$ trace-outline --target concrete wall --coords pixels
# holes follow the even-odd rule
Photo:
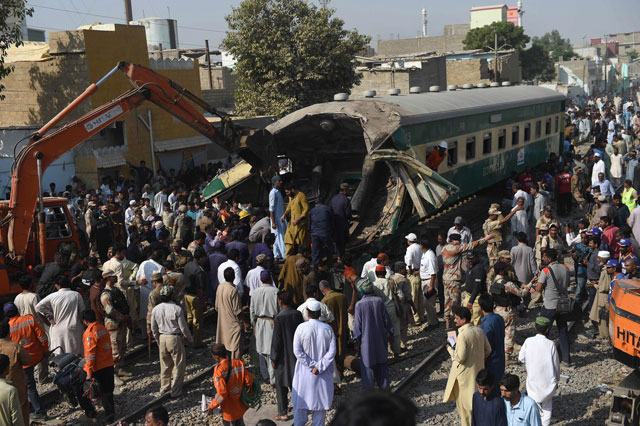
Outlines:
[[[354,98],[362,97],[364,92],[368,90],[375,90],[380,94],[386,94],[387,90],[394,88],[400,89],[403,94],[409,93],[410,87],[419,86],[425,91],[431,86],[436,85],[442,86],[446,84],[446,60],[443,56],[421,60],[422,68],[391,69],[377,68],[370,70],[364,70],[360,71],[363,77],[359,85],[355,86],[351,92]]]
[[[583,92],[588,95],[592,95],[601,90],[603,78],[599,68],[594,61],[583,59],[585,60],[577,60],[557,62],[555,65],[556,75],[556,80],[560,83],[565,85],[581,87]]]
[[[488,63],[486,59],[466,59],[462,60],[454,60],[446,61],[446,85],[457,84],[460,88],[464,84],[470,83],[473,84],[477,84],[481,82],[489,83],[491,81],[488,69]]]
[[[472,9],[470,13],[470,28],[472,29],[482,27],[490,24],[494,22],[506,22],[507,18],[507,6],[503,5],[502,7],[490,7],[484,8]]]
[[[444,35],[428,37],[419,37],[407,39],[391,40],[379,40],[377,49],[380,56],[404,55],[417,53],[434,51],[439,54],[452,51],[459,51],[464,49],[462,42],[469,30],[469,25],[465,24],[446,25]]]

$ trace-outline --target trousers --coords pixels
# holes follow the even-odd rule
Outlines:
[[[423,304],[427,315],[427,319],[429,326],[434,326],[438,324],[437,313],[435,307],[435,303],[437,299],[437,293],[433,293],[430,297],[427,297],[426,291],[428,290],[430,279],[428,280],[422,280],[422,293],[421,297],[423,300]],[[434,287],[437,285],[437,279],[435,284],[434,282]]]
[[[514,339],[516,330],[515,325],[516,312],[510,307],[495,306],[495,312],[503,318],[505,325],[505,337],[504,341],[505,345],[505,353],[508,357],[513,351]]]
[[[478,302],[479,294],[474,301],[471,311],[472,314],[471,323],[477,327],[480,323],[483,316],[481,309]],[[462,306],[467,306],[471,298],[471,293],[465,291],[462,294]]]
[[[183,383],[186,367],[186,360],[185,351],[181,336],[177,335],[159,335],[159,341],[160,365],[161,369],[160,373],[161,383],[160,393],[164,393],[170,391],[172,397],[179,396],[182,392]]]
[[[453,280],[443,280],[445,297],[444,317],[448,326],[452,323],[453,317],[452,313],[454,308],[460,306],[460,297],[461,281]]]
[[[99,385],[102,398],[102,404],[108,421],[112,423],[115,412],[114,399],[113,393],[114,389],[114,367],[112,366],[95,371],[92,376]],[[81,386],[78,386],[75,390],[76,395],[79,404],[84,411],[86,416],[90,418],[97,418],[97,413],[91,401],[86,397],[82,396],[83,391]]]
[[[394,328],[394,340],[391,346],[392,352],[396,354],[400,353],[401,348],[400,329],[401,328],[400,324],[400,320],[396,313],[395,307],[387,310]]]
[[[362,384],[362,390],[365,391],[373,389],[376,384],[381,389],[389,389],[390,386],[388,364],[387,363],[381,364],[376,364],[370,367],[365,366],[364,362],[360,360]]]
[[[34,366],[29,367],[24,369],[26,382],[28,399],[33,409],[34,413],[38,414],[42,414],[47,413],[43,406],[42,402],[37,390],[36,383],[34,375]]]
[[[276,393],[277,405],[278,415],[287,415],[288,411],[289,398],[288,397],[289,391],[289,387],[280,385],[276,383],[275,389]]]
[[[424,311],[425,313],[424,300],[422,290],[421,281],[419,277],[413,275],[409,275],[408,279],[410,283],[411,287],[412,297],[416,310],[414,313],[414,319],[416,323],[424,321]]]
[[[310,410],[305,409],[296,409],[294,412],[294,426],[304,426],[307,422]],[[311,411],[312,417],[312,426],[324,426],[326,418],[326,410],[320,410],[316,411]]]
[[[270,358],[270,354],[262,354],[258,353],[259,361],[259,365],[260,373],[264,381],[268,380],[271,385],[275,385],[275,375]]]
[[[550,326],[553,326],[555,320],[558,329],[560,340],[560,356],[562,361],[569,363],[570,361],[570,347],[568,331],[567,322],[566,318],[562,315],[557,315],[555,309],[548,309],[543,307],[540,312],[540,316],[547,317],[550,321]]]
[[[536,402],[538,406],[540,413],[542,426],[548,426],[551,424],[552,408],[552,396],[548,396],[545,400],[538,402],[537,400]]]
[[[185,301],[186,307],[187,321],[188,325],[192,327],[193,333],[194,346],[201,344],[201,335],[200,330],[202,323],[203,319],[202,304],[198,297],[194,295],[184,294]]]

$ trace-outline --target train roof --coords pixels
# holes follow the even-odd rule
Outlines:
[[[295,143],[312,138],[317,130],[319,121],[323,118],[331,118],[340,124],[339,128],[343,136],[348,137],[363,133],[369,151],[377,148],[400,127],[408,125],[490,112],[496,112],[525,106],[564,101],[567,97],[552,90],[535,86],[509,86],[499,87],[465,89],[453,91],[431,92],[393,96],[384,96],[316,104],[296,111],[267,126],[266,130],[280,140],[289,140]]]

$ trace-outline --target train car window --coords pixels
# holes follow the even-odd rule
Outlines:
[[[491,153],[492,147],[492,133],[488,132],[490,133],[485,133],[483,136],[483,154],[487,154]]]
[[[466,143],[466,160],[470,160],[475,158],[476,154],[476,140],[475,136],[471,137],[468,137]]]
[[[545,123],[545,135],[549,135],[551,132],[551,118],[548,118]]]
[[[531,137],[531,125],[530,123],[526,123],[524,126],[524,142],[526,142],[530,141]]]
[[[498,135],[498,149],[500,150],[505,149],[506,145],[506,129],[500,129]]]
[[[542,124],[541,120],[537,120],[539,121],[536,121],[535,130],[535,138],[537,139],[541,137],[542,128]]]
[[[519,143],[519,126],[513,126],[512,129],[512,145],[518,145]]]
[[[449,167],[452,167],[456,165],[458,161],[457,141],[451,141],[453,142],[448,142],[448,148],[447,159],[448,159],[447,163]]]
[[[557,133],[559,129],[559,119],[557,115],[555,118],[555,132]]]

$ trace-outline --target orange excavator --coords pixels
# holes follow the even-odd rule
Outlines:
[[[630,279],[628,280],[617,280],[612,289],[609,310],[609,334],[613,346],[614,358],[632,368],[632,372],[617,385],[613,392],[613,400],[610,410],[609,418],[605,424],[612,426],[639,426],[640,420],[640,280]]]
[[[86,140],[147,100],[152,102],[202,134],[231,153],[237,153],[251,165],[259,168],[264,162],[264,157],[254,152],[244,143],[246,135],[234,127],[228,115],[219,112],[194,94],[173,81],[145,67],[124,62],[120,62],[96,83],[90,85],[84,92],[33,135],[25,146],[18,153],[11,168],[12,179],[10,201],[0,201],[0,241],[2,245],[2,255],[0,259],[0,300],[10,298],[21,290],[15,283],[15,278],[35,265],[52,261],[54,254],[59,250],[65,248],[72,251],[80,249],[78,235],[67,207],[67,199],[43,197],[42,176],[47,167],[62,155]],[[76,120],[52,131],[59,122],[99,89],[100,85],[119,70],[132,82],[133,88],[111,101],[93,110]],[[197,108],[221,117],[219,132]]]

